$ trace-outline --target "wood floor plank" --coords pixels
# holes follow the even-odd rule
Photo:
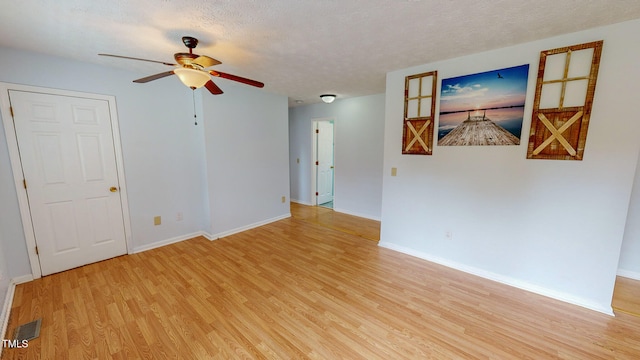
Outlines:
[[[38,316],[44,318],[40,336],[23,349],[4,349],[2,359],[242,359],[423,359],[636,359],[640,357],[640,319],[622,312],[612,317],[463,273],[383,248],[353,231],[346,231],[319,224],[308,209],[306,215],[283,220],[212,242],[200,237],[138,254],[124,256],[49,276],[16,287],[7,333]]]
[[[307,206],[296,203],[291,203],[291,212],[293,217],[322,226],[361,237],[367,239],[375,241],[379,241],[380,237],[380,222],[378,221],[336,212],[331,209],[318,206]]]
[[[612,305],[615,311],[623,312],[640,317],[640,281],[624,277],[618,276],[616,280]]]

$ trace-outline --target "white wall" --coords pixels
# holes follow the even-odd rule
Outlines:
[[[0,81],[20,84],[110,95],[116,97],[131,222],[133,251],[141,251],[204,232],[215,237],[289,215],[287,104],[287,98],[218,79],[218,83],[226,93],[221,96],[215,96],[197,89],[195,99],[199,125],[194,126],[192,91],[183,86],[176,77],[161,79],[149,84],[134,84],[131,80],[148,75],[129,72],[6,48],[0,48]],[[0,125],[0,260],[0,283],[0,295],[7,293],[8,278],[23,278],[31,273],[5,135]],[[162,215],[162,226],[153,226],[153,216]],[[183,213],[183,221],[177,221],[177,212]],[[287,196],[286,203],[281,203],[281,196]],[[166,69],[159,65],[158,72]]]
[[[131,80],[147,75],[129,72],[6,48],[0,48],[0,81],[14,83],[92,93],[114,95],[116,99],[122,143],[124,166],[131,218],[133,250],[143,249],[173,238],[201,231],[207,222],[203,210],[206,206],[206,180],[203,127],[193,125],[193,112],[192,93],[176,79],[167,78],[148,84],[134,84]],[[11,172],[5,136],[0,136],[0,213],[8,219],[2,221],[2,231],[7,260],[12,277],[30,274],[30,270]],[[163,225],[153,226],[153,218],[156,214],[163,217]],[[176,221],[176,212],[184,212],[184,221]],[[166,69],[159,64],[158,72]]]
[[[308,105],[291,108],[288,109],[289,137],[289,156],[290,178],[290,196],[292,201],[308,205],[312,205],[311,190],[311,175],[312,157],[313,159],[311,133],[313,115],[307,114],[313,105]],[[334,151],[334,159],[337,157]]]
[[[636,172],[627,219],[620,257],[618,274],[633,279],[640,280],[640,158],[636,168]]]
[[[289,166],[288,162],[287,113],[288,99],[284,96],[276,95],[244,85],[236,84],[223,79],[216,79],[216,83],[224,90],[224,95],[203,97],[203,104],[208,180],[208,194],[210,206],[211,235],[214,239],[268,222],[290,216],[289,203]],[[283,195],[286,199],[284,203],[280,202]]]
[[[4,338],[8,338],[5,334],[8,323],[10,312],[10,305],[12,302],[11,298],[13,295],[13,287],[10,287],[10,274],[6,262],[6,253],[3,248],[3,232],[0,230],[0,305],[0,335]],[[0,348],[0,355],[2,351]]]
[[[355,215],[380,220],[382,197],[382,169],[384,126],[384,94],[374,95],[338,100],[330,104],[321,103],[289,108],[289,137],[290,145],[289,158],[291,190],[292,200],[305,204],[312,204],[311,178],[312,174],[312,120],[320,118],[335,118],[334,157],[335,166],[334,193],[334,210]],[[296,161],[299,157],[300,163]]]
[[[3,239],[4,235],[2,231],[0,231],[0,302],[4,303],[7,293],[9,289],[10,278],[10,274],[8,266],[7,267],[6,256],[7,252],[4,250]],[[2,328],[7,315],[4,310],[5,310],[5,306],[0,306],[0,334],[2,334]]]
[[[203,233],[216,237],[289,215],[287,98],[233,83],[223,79],[216,80],[226,93],[218,97],[197,89],[195,99],[199,125],[194,126],[192,91],[183,86],[176,77],[161,79],[149,84],[134,84],[131,80],[150,74],[139,74],[0,47],[0,81],[21,84],[116,96],[132,231],[133,251],[140,251]],[[13,278],[23,278],[31,273],[5,136],[0,125],[0,267],[0,273]],[[7,293],[8,281],[0,277],[0,295]],[[162,215],[162,226],[153,226],[153,216]],[[178,211],[184,214],[182,222],[176,219]],[[281,203],[281,195],[286,197],[285,203]],[[158,73],[166,68],[159,66]]]
[[[383,193],[381,245],[597,310],[611,313],[610,305],[638,155],[640,128],[637,107],[637,85],[640,81],[640,68],[637,64],[640,52],[637,35],[640,31],[640,20],[619,24],[392,72],[387,74]],[[525,64],[531,64],[521,146],[465,147],[434,147],[433,156],[401,156],[404,76],[438,69],[439,79]],[[592,41],[604,39],[601,65],[583,161],[526,160],[526,153],[538,63],[540,51]],[[390,177],[390,167],[398,167],[398,177]],[[446,231],[452,232],[452,240],[445,240]]]

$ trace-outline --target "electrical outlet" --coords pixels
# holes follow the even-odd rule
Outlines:
[[[284,196],[281,197],[281,202],[284,203],[286,202],[286,197]]]
[[[182,221],[183,219],[183,214],[182,212],[178,212],[176,216],[176,221]]]
[[[448,240],[452,240],[452,231],[448,230],[445,233],[445,239]]]
[[[161,216],[155,216],[154,219],[154,225],[161,225]]]

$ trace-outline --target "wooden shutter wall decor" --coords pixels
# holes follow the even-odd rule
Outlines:
[[[545,51],[541,51],[527,155],[527,159],[582,160],[584,151],[602,49],[603,41],[588,43]]]
[[[405,77],[404,109],[402,154],[408,154],[431,155],[433,147],[434,119],[435,107],[435,95],[437,84],[437,71],[422,73]]]

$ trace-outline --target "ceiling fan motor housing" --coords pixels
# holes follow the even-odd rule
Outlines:
[[[182,36],[182,40],[184,44],[184,45],[190,49],[192,49],[196,47],[198,43],[198,41],[196,38],[188,36],[184,36],[183,38]]]
[[[181,65],[193,65],[192,62],[195,59],[199,57],[199,55],[191,53],[176,53],[175,55],[174,53],[174,58],[177,63]]]

